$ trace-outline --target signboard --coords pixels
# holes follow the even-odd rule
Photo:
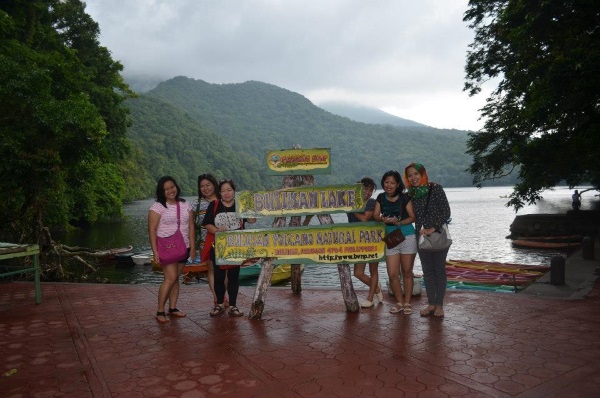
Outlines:
[[[329,148],[314,148],[312,149],[293,149],[271,150],[266,153],[266,158],[268,169],[267,173],[271,175],[304,175],[308,174],[317,175],[331,174],[331,160]]]
[[[241,191],[236,198],[236,211],[240,217],[275,216],[291,216],[325,214],[357,212],[363,211],[366,204],[363,197],[363,184],[328,186],[323,187],[311,186],[284,189],[272,191]]]
[[[377,222],[365,222],[361,223],[334,224],[294,228],[280,228],[230,231],[216,233],[215,248],[216,263],[221,266],[226,265],[238,265],[250,258],[263,257],[274,257],[273,264],[291,263],[298,264],[336,264],[345,263],[349,264],[382,261],[385,256],[384,243],[382,239],[385,235],[385,224]]]

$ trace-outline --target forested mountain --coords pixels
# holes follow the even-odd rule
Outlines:
[[[259,189],[280,187],[281,177],[266,175],[266,150],[288,148],[298,143],[302,148],[331,148],[332,164],[332,175],[317,176],[318,185],[352,183],[364,176],[372,176],[377,182],[384,172],[391,169],[402,170],[411,161],[418,161],[426,165],[432,179],[446,186],[471,186],[471,176],[464,171],[471,158],[465,153],[467,132],[455,130],[444,130],[427,127],[399,127],[360,123],[324,111],[299,94],[265,83],[253,81],[236,84],[213,84],[184,77],[177,77],[161,83],[155,88],[137,98],[128,101],[133,121],[129,134],[134,146],[141,151],[140,161],[154,181],[163,174],[174,175],[183,186],[185,195],[194,195],[196,191],[196,175],[211,171],[219,178],[233,178],[238,184],[238,189]]]
[[[378,109],[353,104],[338,102],[325,102],[317,104],[317,106],[336,115],[342,116],[358,122],[374,124],[387,124],[400,127],[416,127],[414,126],[426,127],[426,125],[407,119],[401,118]]]

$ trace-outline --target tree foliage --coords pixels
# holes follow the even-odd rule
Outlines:
[[[508,205],[518,210],[526,203],[535,203],[543,190],[565,182],[571,187],[586,183],[600,188],[600,136],[599,132],[600,84],[600,2],[593,0],[524,1],[515,0],[471,0],[463,18],[476,33],[467,57],[465,90],[471,95],[479,94],[483,85],[490,80],[500,81],[481,110],[481,115],[485,122],[483,130],[470,134],[467,146],[473,160],[469,168],[475,184],[516,171],[519,177]]]
[[[289,148],[298,143],[304,148],[331,147],[332,161],[332,175],[317,175],[317,183],[322,185],[352,183],[367,175],[377,180],[388,169],[400,170],[414,160],[424,163],[433,179],[447,186],[471,186],[471,177],[465,170],[471,159],[466,153],[467,132],[455,130],[442,130],[424,126],[400,127],[362,123],[332,114],[314,105],[301,95],[273,85],[254,81],[232,84],[213,84],[180,76],[161,83],[154,89],[136,99],[127,101],[133,121],[129,134],[133,144],[143,152],[144,166],[154,178],[169,169],[183,187],[186,195],[195,195],[195,176],[205,172],[215,172],[218,178],[233,178],[241,189],[271,189],[280,187],[282,179],[267,174],[265,156],[267,150]],[[194,156],[183,156],[183,149]]]
[[[94,221],[121,213],[124,184],[118,163],[129,148],[126,133],[128,122],[127,109],[121,105],[125,97],[132,94],[120,76],[121,65],[111,59],[110,53],[98,43],[99,27],[85,12],[85,5],[78,0],[57,1],[40,1],[16,0],[0,2],[0,137],[0,190],[5,193],[5,199],[0,204],[0,216],[5,223],[2,229],[3,238],[13,241],[36,242],[39,237],[43,226]]]

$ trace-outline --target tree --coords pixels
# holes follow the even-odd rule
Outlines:
[[[125,133],[129,123],[127,110],[121,104],[132,93],[119,75],[123,65],[112,60],[107,49],[98,44],[99,27],[85,12],[85,6],[80,0],[15,0],[0,3],[0,130],[0,189],[4,194],[4,200],[0,202],[0,216],[3,221],[2,238],[20,242],[38,242],[44,226],[65,226],[70,223],[91,223],[99,219],[121,214],[124,183],[118,164],[130,148]]]
[[[468,170],[472,173],[474,184],[480,186],[482,181],[497,178],[516,171],[520,177],[506,206],[512,206],[518,211],[526,202],[532,204],[541,198],[540,193],[544,190],[566,182],[570,187],[589,182],[596,188],[600,187],[600,2],[593,0],[526,1],[512,0],[471,0],[463,19],[476,33],[467,55],[465,90],[472,96],[481,92],[482,85],[492,79],[500,81],[481,110],[484,126],[481,131],[470,134],[467,145],[473,160]]]

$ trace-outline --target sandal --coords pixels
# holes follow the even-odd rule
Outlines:
[[[374,302],[372,301],[366,300],[362,302],[361,301],[360,306],[362,308],[370,308],[374,306]]]
[[[217,304],[210,313],[211,318],[212,317],[222,314],[225,310],[225,308],[221,305]]]
[[[435,307],[433,306],[427,306],[420,311],[420,316],[423,317],[428,317],[433,315],[434,313]]]
[[[176,308],[169,308],[168,312],[170,316],[179,317],[186,317],[187,313],[183,312]]]
[[[404,308],[404,304],[402,303],[397,303],[388,311],[391,313],[398,313],[403,312]]]
[[[235,317],[240,317],[244,315],[244,313],[239,310],[236,306],[232,306],[229,310],[229,315]]]
[[[405,315],[411,315],[413,311],[412,312],[412,307],[410,303],[406,303],[404,306],[403,313]]]
[[[156,315],[156,320],[160,323],[168,323],[169,321],[164,311],[160,312],[157,312]]]
[[[380,282],[378,285],[378,289],[379,291],[380,292],[376,293],[377,299],[381,302],[385,301],[384,300],[384,296],[383,293]]]
[[[441,308],[436,308],[433,314],[434,317],[439,318],[443,318],[445,314],[444,315],[444,310]]]

